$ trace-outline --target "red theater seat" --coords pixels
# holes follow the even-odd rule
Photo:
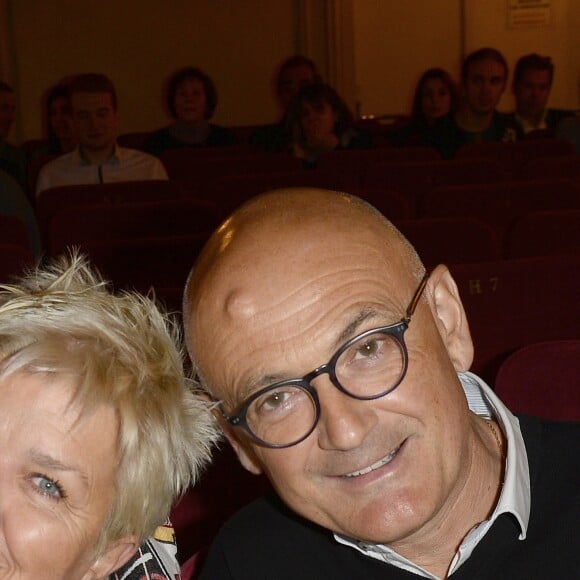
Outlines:
[[[18,244],[0,243],[0,283],[8,283],[15,276],[19,276],[23,274],[25,269],[32,267],[34,264],[34,257],[29,249]]]
[[[397,226],[413,245],[426,266],[431,267],[441,263],[449,265],[453,264],[495,260],[500,260],[499,244],[494,231],[488,224],[472,218],[427,218],[395,222]]]
[[[200,557],[187,565],[191,567],[198,564],[204,553],[204,548],[208,546],[225,521],[243,506],[270,490],[270,485],[265,477],[252,475],[242,467],[229,444],[224,443],[223,448],[216,452],[212,463],[197,485],[189,490],[171,511],[171,518],[178,540],[178,560],[183,563],[199,552]]]
[[[498,142],[486,142],[465,144],[456,153],[456,158],[486,158],[498,161],[509,173],[511,177],[516,178],[520,176],[523,167],[530,161],[540,157],[556,157],[569,155],[575,152],[571,143],[565,140],[552,138],[537,138],[510,143]]]
[[[13,215],[0,214],[0,243],[5,244],[12,244],[21,246],[30,250],[30,240],[26,224],[18,217]]]
[[[542,341],[578,338],[580,323],[580,255],[565,255],[452,265],[450,269],[459,289],[460,295],[464,304],[475,348],[475,357],[472,369],[492,384],[501,362],[513,351],[526,345]]]
[[[499,369],[495,383],[495,391],[513,412],[538,416],[546,419],[580,421],[580,339],[545,342],[526,346],[516,351],[505,360]]]
[[[219,177],[257,173],[266,173],[296,171],[303,169],[300,161],[289,154],[275,154],[263,152],[241,152],[236,148],[238,154],[233,155],[227,152],[228,147],[220,148],[205,148],[212,149],[211,153],[201,153],[194,148],[186,148],[174,149],[163,152],[160,156],[170,178],[181,184],[193,195],[206,198],[205,190],[207,183]]]
[[[564,156],[556,156],[537,158],[529,161],[522,167],[521,174],[521,179],[542,179],[551,178],[555,176],[574,180],[580,178],[580,154],[573,154]]]
[[[248,199],[258,194],[275,189],[293,187],[312,187],[336,190],[344,189],[340,175],[332,172],[318,169],[314,170],[301,169],[297,171],[246,174],[242,175],[228,175],[216,178],[209,182],[205,189],[205,196],[215,202],[222,215],[227,215]]]
[[[515,222],[509,233],[507,241],[507,255],[512,258],[558,254],[575,253],[580,254],[580,209],[576,210],[557,210],[541,212],[535,212],[525,215]]]
[[[132,132],[119,135],[117,139],[117,142],[120,146],[139,150],[143,150],[143,146],[145,141],[150,134],[150,132]]]
[[[87,242],[80,247],[88,254],[91,260],[108,280],[112,281],[116,288],[136,289],[141,292],[146,292],[153,288],[183,288],[190,270],[207,239],[207,234],[170,237]]]
[[[389,191],[381,189],[364,189],[358,190],[349,190],[349,193],[355,194],[371,204],[391,221],[399,221],[415,218],[415,209],[408,198],[395,191]]]
[[[72,185],[50,188],[40,193],[36,201],[36,213],[40,231],[45,240],[50,222],[56,213],[67,207],[78,205],[84,205],[104,203],[111,204],[116,204],[184,199],[184,190],[176,182],[164,180],[145,180],[100,184]]]
[[[495,229],[500,240],[504,238],[507,231],[517,218],[530,212],[552,209],[570,209],[580,207],[580,197],[577,189],[571,181],[563,179],[547,179],[522,182],[518,181],[505,181],[496,183],[469,185],[460,185],[436,188],[425,195],[419,209],[419,215],[426,217],[474,217],[487,223]]]
[[[62,252],[67,246],[82,245],[87,242],[100,241],[110,241],[122,239],[170,237],[188,235],[204,235],[208,237],[218,224],[217,209],[210,202],[199,200],[167,200],[138,203],[73,205],[57,212],[50,223],[48,231],[48,252],[53,255]]]
[[[437,187],[448,185],[480,184],[500,181],[506,179],[506,173],[497,161],[486,159],[455,159],[457,160],[424,161],[376,162],[370,165],[362,181],[361,188],[381,188],[398,191],[416,201],[420,201],[427,192]]]

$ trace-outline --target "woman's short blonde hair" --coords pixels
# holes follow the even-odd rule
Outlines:
[[[84,258],[73,254],[29,273],[13,285],[0,285],[0,379],[16,372],[46,374],[48,390],[51,380],[63,375],[73,378],[76,388],[74,399],[79,405],[80,419],[101,404],[112,405],[118,417],[118,443],[119,461],[115,499],[97,550],[102,550],[111,542],[126,536],[149,537],[167,518],[173,502],[189,485],[193,484],[210,456],[211,447],[219,435],[212,415],[204,400],[191,390],[191,384],[184,376],[181,343],[177,325],[160,312],[152,299],[133,293],[113,294],[101,277],[91,269]]]

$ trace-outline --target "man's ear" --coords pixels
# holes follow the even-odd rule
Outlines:
[[[456,284],[446,266],[440,265],[434,269],[429,278],[427,287],[433,299],[436,319],[440,334],[448,352],[450,358],[457,372],[468,371],[473,361],[473,345],[464,308],[462,304]]]
[[[264,472],[259,461],[253,450],[248,443],[242,442],[238,437],[234,430],[221,416],[218,416],[218,421],[226,438],[236,453],[240,462],[245,469],[257,476]]]
[[[82,580],[106,580],[108,576],[128,562],[136,552],[140,545],[138,538],[133,536],[128,536],[111,543],[99,557],[95,561],[88,571],[84,574]]]

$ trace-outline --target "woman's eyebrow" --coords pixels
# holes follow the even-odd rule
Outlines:
[[[87,476],[79,467],[65,463],[58,459],[57,459],[46,453],[37,449],[33,449],[29,451],[28,456],[31,461],[39,466],[50,470],[68,472],[73,472],[79,475],[81,479],[87,482]]]

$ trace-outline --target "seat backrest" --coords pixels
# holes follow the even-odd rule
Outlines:
[[[237,154],[227,153],[229,147],[219,148],[207,148],[215,150],[210,154],[201,153],[194,148],[183,148],[166,150],[159,156],[165,167],[170,178],[179,183],[194,195],[202,196],[207,183],[217,177],[235,175],[271,172],[287,172],[301,169],[301,162],[289,154],[275,154],[264,152],[242,151],[236,148]]]
[[[580,255],[557,255],[553,256],[452,265],[450,269],[458,287],[467,315],[475,350],[473,369],[492,384],[499,365],[514,350],[528,344],[544,341],[577,338],[580,319]]]
[[[346,191],[359,188],[362,180],[362,176],[366,173],[368,166],[375,162],[379,153],[379,149],[372,149],[334,150],[319,156],[316,162],[316,169],[313,171],[319,171],[332,174],[337,176]]]
[[[383,188],[398,191],[414,199],[419,202],[427,192],[437,187],[448,185],[493,183],[505,179],[506,173],[502,167],[497,161],[488,159],[453,159],[455,160],[424,161],[376,162],[370,165],[362,180],[361,187],[366,188]]]
[[[380,162],[414,161],[437,161],[442,160],[440,153],[434,147],[418,146],[406,146],[404,147],[377,148],[375,156],[376,160]]]
[[[19,245],[30,250],[31,245],[28,232],[27,227],[23,220],[14,215],[9,215],[0,213],[0,243],[5,243]]]
[[[499,245],[495,232],[489,225],[476,219],[456,217],[458,218],[430,218],[396,221],[396,225],[413,245],[427,268],[442,263],[449,265],[454,264],[496,260],[500,259]]]
[[[559,157],[568,156],[574,154],[574,148],[571,142],[563,139],[551,138],[541,138],[533,139],[518,140],[514,145],[514,163],[520,168],[531,161],[540,158]]]
[[[122,134],[117,137],[117,142],[120,146],[139,150],[143,150],[143,146],[147,138],[150,134],[150,132],[131,132]]]
[[[505,181],[496,183],[473,185],[460,185],[437,188],[425,194],[419,209],[419,215],[426,217],[438,217],[467,216],[479,219],[489,224],[495,229],[499,239],[503,240],[508,230],[516,219],[532,211],[548,209],[564,209],[578,207],[580,200],[577,190],[571,181],[559,179],[522,181]]]
[[[515,173],[513,164],[515,143],[509,143],[493,141],[467,143],[462,145],[455,154],[455,159],[464,159],[483,158],[493,160],[500,163],[511,179]]]
[[[580,421],[580,339],[544,342],[528,345],[511,354],[500,366],[495,383],[495,391],[513,412],[532,415],[547,419],[559,420]]]
[[[178,559],[184,562],[210,544],[213,538],[227,519],[246,504],[268,492],[272,488],[265,476],[255,476],[244,469],[229,444],[225,444],[222,448],[216,451],[212,462],[195,487],[191,488],[174,507],[171,513],[171,518],[178,540]]]
[[[34,258],[30,249],[18,244],[4,243],[0,243],[0,283],[6,283],[10,281],[12,277],[22,275],[25,269],[32,267],[34,263]]]
[[[255,132],[259,125],[239,125],[237,126],[228,126],[227,128],[234,136],[236,140],[237,144],[246,145],[250,143],[251,136]]]
[[[557,176],[561,178],[576,179],[580,178],[580,154],[575,154],[560,156],[554,156],[540,157],[532,159],[523,164],[521,171],[521,178],[530,180],[537,179],[545,179]]]
[[[183,288],[190,270],[203,246],[208,238],[208,234],[193,234],[184,236],[138,239],[86,242],[81,245],[81,250],[87,253],[90,259],[108,280],[112,281],[116,288],[135,289],[141,292],[146,292],[153,288]]]
[[[254,173],[239,175],[227,175],[212,179],[205,188],[205,196],[215,202],[221,214],[225,216],[253,196],[274,189],[290,187],[317,187],[335,190],[343,189],[340,174],[320,169],[308,170],[301,168],[296,171]]]
[[[570,155],[574,152],[572,144],[565,140],[553,138],[542,138],[517,141],[513,143],[493,142],[469,143],[462,146],[456,153],[456,158],[466,158],[483,157],[497,160],[508,171],[511,178],[519,178],[523,167],[531,160],[541,157],[549,157]]]
[[[377,209],[391,221],[398,221],[410,219],[414,219],[416,214],[415,209],[411,202],[408,198],[396,191],[386,190],[378,188],[370,188],[366,189],[357,189],[350,190],[348,191],[360,197],[372,205]]]
[[[110,241],[120,239],[172,237],[194,234],[204,234],[209,236],[218,224],[218,213],[213,203],[207,201],[206,200],[170,200],[136,203],[75,205],[67,207],[56,213],[49,225],[47,247],[50,255],[54,255],[63,251],[67,246],[78,245],[94,241]]]
[[[508,257],[515,258],[519,257],[574,253],[580,254],[580,209],[570,210],[555,210],[529,213],[523,216],[514,223],[508,234],[506,245],[506,252]]]
[[[183,188],[176,182],[164,180],[144,180],[142,181],[134,181],[98,184],[88,184],[70,185],[51,188],[41,192],[36,200],[36,213],[41,236],[46,240],[50,222],[56,213],[67,207],[75,205],[86,205],[102,203],[115,204],[183,199],[185,195]]]

